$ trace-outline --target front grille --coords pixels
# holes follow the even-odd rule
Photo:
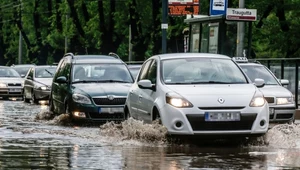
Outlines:
[[[21,95],[23,93],[21,92],[9,92],[9,94],[17,94]]]
[[[289,119],[293,117],[293,114],[277,114],[276,117],[276,119]]]
[[[269,119],[273,119],[274,118],[274,114],[270,115],[269,114]]]
[[[269,103],[274,103],[275,101],[274,97],[265,97],[266,101]]]
[[[241,114],[240,121],[219,122],[211,122],[205,121],[205,119],[204,115],[199,115],[190,114],[186,115],[194,131],[204,131],[208,130],[215,131],[237,130],[251,130],[253,124],[256,118],[257,114],[255,113],[251,114]]]
[[[123,120],[125,118],[124,113],[113,113],[115,114],[102,113],[90,112],[88,113],[90,118],[92,119],[105,120]]]
[[[97,105],[124,105],[126,100],[126,98],[115,98],[112,100],[111,100],[107,98],[93,98],[94,103]]]
[[[8,86],[12,86],[16,87],[17,86],[21,86],[21,83],[8,83]]]
[[[239,110],[245,108],[244,106],[234,106],[232,107],[198,107],[199,109],[206,110]]]

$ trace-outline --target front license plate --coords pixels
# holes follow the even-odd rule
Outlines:
[[[209,112],[205,112],[205,121],[240,121],[240,113],[236,112]]]
[[[21,89],[9,89],[9,92],[21,92],[23,90]]]
[[[110,114],[123,112],[123,107],[113,107],[111,108],[99,108],[99,113],[109,113]]]
[[[269,108],[269,114],[272,115],[273,115],[275,111],[274,112],[274,108]]]

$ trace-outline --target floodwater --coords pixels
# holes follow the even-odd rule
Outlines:
[[[162,126],[155,124],[143,124],[143,122],[130,119],[120,124],[109,123],[99,126],[87,127],[71,125],[66,114],[51,119],[47,106],[43,105],[26,104],[21,101],[6,101],[0,100],[0,169],[106,169],[153,170],[160,169],[164,170],[191,169],[273,169],[300,169],[300,125],[276,125],[263,137],[250,140],[246,142],[237,143],[225,142],[206,142],[196,141],[183,143],[170,141],[166,136],[166,130]]]

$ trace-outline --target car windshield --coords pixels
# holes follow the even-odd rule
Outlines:
[[[116,82],[127,83],[131,83],[134,81],[133,80],[128,69],[127,68],[124,64],[77,64],[79,65],[74,65],[72,71],[72,82],[74,83],[79,82],[77,83],[92,82]]]
[[[26,67],[28,66],[24,67],[13,67],[13,69],[17,71],[21,76],[21,77],[25,77],[28,71],[31,67],[31,66]]]
[[[35,68],[35,77],[38,78],[52,78],[55,73],[56,69],[56,65],[55,67],[39,67]]]
[[[230,60],[226,59],[197,58],[183,58],[181,59],[170,59],[162,61],[162,76],[164,83],[169,84],[243,84],[248,83],[246,77],[234,62]]]
[[[133,77],[136,78],[138,73],[140,69],[140,67],[129,67],[129,69]]]
[[[251,80],[253,83],[256,78],[264,79],[263,80],[265,81],[265,85],[279,85],[277,80],[276,79],[271,73],[271,72],[267,70],[264,66],[260,65],[240,65],[243,70],[246,74]]]
[[[0,77],[20,77],[20,74],[15,70],[11,68],[0,68]]]

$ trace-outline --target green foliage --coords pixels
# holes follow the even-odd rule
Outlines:
[[[23,36],[22,39],[23,44],[22,59],[23,63],[33,63],[42,64],[51,63],[60,59],[67,48],[67,52],[96,54],[107,53],[107,51],[113,51],[118,53],[124,60],[128,60],[129,51],[129,24],[136,25],[136,27],[131,29],[132,35],[133,53],[133,58],[137,60],[144,59],[161,52],[161,0],[157,1],[151,0],[104,0],[100,1],[94,0],[28,0],[24,1],[8,0],[0,0],[0,63],[4,65],[16,64],[18,60],[19,32],[21,31]],[[296,8],[300,6],[300,0],[292,0],[288,1],[276,0],[253,0],[249,1],[245,1],[246,8],[253,9],[257,9],[258,15],[258,20],[253,23],[253,36],[252,47],[256,53],[256,57],[298,57],[300,54],[299,46],[300,42],[300,35],[297,30],[300,26],[299,10]],[[183,45],[174,44],[182,41],[182,30],[188,26],[183,21],[185,17],[182,17],[169,17],[168,40],[169,38],[168,51],[175,52],[183,50]],[[209,7],[209,0],[201,1],[201,14],[207,14]],[[237,8],[239,0],[229,0],[230,7]],[[153,8],[153,2],[158,3]],[[99,16],[103,12],[103,19]],[[130,13],[131,7],[135,10]],[[65,40],[67,40],[67,45],[65,48]]]

